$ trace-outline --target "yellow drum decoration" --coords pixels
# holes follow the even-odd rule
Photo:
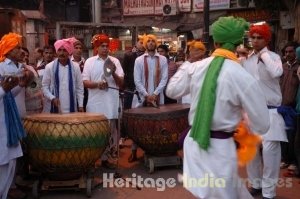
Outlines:
[[[103,115],[88,113],[55,114],[50,114],[45,113],[31,115],[24,118],[24,127],[27,133],[26,144],[28,149],[29,161],[33,168],[43,173],[53,173],[76,172],[82,173],[93,167],[97,159],[99,159],[104,151],[108,143],[109,131],[110,133],[108,119]]]

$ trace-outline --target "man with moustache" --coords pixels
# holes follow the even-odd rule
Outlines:
[[[84,92],[82,79],[79,65],[71,61],[69,57],[72,53],[74,48],[73,45],[73,40],[71,38],[67,39],[57,40],[54,44],[58,58],[46,65],[45,71],[43,76],[42,85],[43,92],[46,98],[51,101],[50,111],[45,109],[46,112],[57,113],[68,113],[77,111],[77,102],[78,104],[78,111],[83,113],[83,92]]]

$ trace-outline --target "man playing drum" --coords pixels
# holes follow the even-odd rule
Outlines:
[[[97,55],[89,58],[86,60],[82,74],[84,86],[88,89],[88,99],[86,108],[86,112],[100,113],[105,115],[110,122],[111,132],[110,145],[102,156],[102,166],[113,167],[109,164],[107,155],[117,152],[116,149],[118,142],[118,138],[116,126],[117,122],[118,115],[119,99],[119,94],[118,90],[114,89],[108,89],[108,87],[118,88],[122,88],[124,80],[124,73],[120,63],[118,59],[114,57],[108,55],[109,51],[109,45],[110,41],[108,36],[103,34],[98,34],[93,37],[92,42],[94,47],[94,51]],[[108,68],[106,68],[110,70],[111,75],[105,76],[104,66],[106,61],[107,64],[109,62]]]
[[[134,80],[136,89],[141,97],[142,101],[138,102],[137,96],[134,96],[132,104],[132,108],[143,106],[157,106],[160,104],[164,104],[164,89],[168,80],[168,63],[166,57],[161,55],[156,52],[157,43],[157,39],[155,35],[150,34],[143,37],[143,44],[146,50],[146,52],[135,60],[134,71]],[[132,153],[128,161],[130,162],[137,160],[136,150],[137,152],[137,147],[133,142],[132,149]]]
[[[25,116],[26,112],[25,107],[25,90],[23,87],[27,86],[33,78],[33,73],[24,68],[21,63],[23,58],[21,48],[21,35],[10,33],[3,36],[0,42],[0,152],[0,199],[6,199],[7,197],[8,191],[14,178],[17,158],[23,155],[21,146],[19,141],[25,136],[25,134],[21,120],[21,117]]]
[[[192,127],[185,139],[184,146],[183,181],[184,187],[194,194],[197,198],[247,199],[252,197],[238,177],[238,172],[237,153],[235,143],[232,136],[237,126],[242,119],[242,109],[247,113],[250,121],[251,128],[255,133],[263,134],[267,132],[270,124],[268,111],[263,92],[258,85],[256,80],[243,69],[234,53],[236,46],[242,43],[245,30],[249,27],[244,19],[231,17],[222,17],[212,24],[212,33],[216,49],[211,57],[192,63],[192,67],[187,67],[181,66],[169,82],[166,93],[171,98],[177,99],[189,93],[191,94],[191,105],[189,115],[189,123]],[[208,178],[213,182],[202,186],[201,180]]]
[[[69,55],[71,55],[74,49],[73,44],[73,38],[57,40],[54,44],[58,58],[46,65],[46,66],[42,81],[42,87],[45,97],[51,101],[51,105],[45,104],[48,108],[48,110],[44,109],[46,112],[57,113],[59,112],[64,113],[77,112],[77,103],[78,105],[78,111],[83,113],[83,91],[84,93],[83,85],[80,68],[78,64],[70,60]]]

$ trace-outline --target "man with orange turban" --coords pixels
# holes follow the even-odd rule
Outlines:
[[[253,52],[251,52],[246,60],[241,63],[247,71],[257,80],[258,84],[263,91],[263,93],[268,105],[270,118],[270,130],[263,136],[262,145],[262,153],[257,153],[254,159],[247,167],[247,171],[251,186],[250,192],[254,195],[262,194],[264,199],[273,198],[276,196],[276,185],[279,177],[281,157],[281,150],[280,141],[286,142],[287,140],[284,121],[281,115],[277,112],[277,108],[282,104],[282,96],[279,82],[280,78],[283,73],[283,69],[281,59],[279,55],[269,50],[268,45],[271,40],[271,29],[269,25],[265,23],[262,24],[252,25],[249,31],[249,35],[253,48]]]
[[[151,34],[143,36],[143,45],[147,51],[143,55],[139,56],[135,61],[134,70],[134,79],[135,85],[141,99],[139,102],[137,95],[133,97],[132,108],[144,106],[157,106],[160,104],[164,104],[164,92],[163,92],[168,80],[168,65],[167,58],[159,54],[156,50],[158,43],[156,36]],[[134,143],[132,146],[132,153],[129,158],[129,162],[137,160],[136,151],[136,147]]]
[[[22,156],[22,149],[20,144],[20,140],[25,137],[25,134],[21,120],[21,117],[24,117],[26,113],[25,104],[25,88],[33,78],[33,74],[22,66],[21,62],[23,61],[23,56],[21,48],[21,43],[22,39],[21,35],[14,33],[10,33],[3,36],[0,42],[0,152],[0,198],[7,198],[8,191],[15,175],[16,161],[17,158]]]
[[[183,69],[185,67],[189,67],[190,65],[190,63],[195,63],[193,62],[199,61],[203,59],[205,55],[206,49],[205,45],[200,41],[193,40],[193,41],[188,42],[187,44],[189,48],[189,52],[187,61],[185,61],[182,65]],[[181,103],[186,104],[184,103],[190,104],[191,102],[191,98],[190,94],[186,94],[188,95],[183,96],[181,102]]]
[[[98,54],[94,56],[87,59],[84,65],[84,69],[82,74],[84,86],[88,89],[88,99],[86,108],[86,112],[99,113],[104,114],[110,123],[111,136],[110,141],[110,146],[108,146],[105,152],[102,156],[102,166],[105,166],[111,168],[114,166],[109,161],[108,157],[110,155],[114,156],[117,155],[117,147],[119,135],[117,133],[117,125],[119,101],[119,93],[118,89],[123,87],[124,73],[121,65],[118,59],[114,57],[109,55],[109,37],[104,34],[98,34],[93,37],[92,42],[94,48],[94,52]],[[105,70],[104,66],[108,66]],[[107,88],[112,87],[116,89]]]
[[[45,112],[58,113],[67,113],[79,111],[79,112],[83,112],[83,94],[84,90],[83,85],[80,68],[78,64],[70,60],[69,56],[73,53],[74,48],[73,44],[75,39],[69,38],[67,39],[57,40],[54,44],[55,49],[58,58],[51,62],[46,65],[42,81],[42,88],[45,98],[48,99],[44,109]]]

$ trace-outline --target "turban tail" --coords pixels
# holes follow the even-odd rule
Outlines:
[[[74,42],[78,41],[73,37],[71,38],[64,39],[60,40],[57,40],[54,44],[54,45],[56,52],[62,47],[64,47],[64,49],[66,49],[70,56],[73,52],[74,48]]]
[[[265,23],[261,25],[252,25],[250,26],[249,35],[251,36],[255,33],[260,35],[261,36],[265,39],[265,41],[269,43],[271,39],[271,30],[269,25]]]
[[[155,41],[156,45],[157,46],[158,46],[158,42],[156,36],[151,34],[147,34],[149,35],[144,35],[143,38],[143,45],[147,50],[146,45],[147,47],[147,42],[151,39]]]
[[[189,41],[187,45],[191,47],[189,48],[194,48],[204,51],[206,51],[206,48],[204,44],[200,41],[198,41],[194,40],[190,42]]]
[[[243,36],[245,31],[249,26],[247,22],[244,19],[231,17],[222,17],[212,24],[212,33],[214,41],[223,45],[213,53],[214,58],[211,62],[206,73],[198,100],[194,119],[190,135],[198,144],[202,149],[207,150],[210,144],[210,138],[211,126],[213,118],[216,99],[217,99],[216,89],[218,84],[217,83],[218,77],[222,68],[225,58],[230,59],[236,61],[238,60],[233,52],[235,50],[235,46],[243,41]]]
[[[5,35],[4,35],[1,40],[0,43],[0,62],[1,62],[6,58],[6,54],[20,44],[21,44],[22,38],[22,36],[18,34],[14,33],[9,33]]]

